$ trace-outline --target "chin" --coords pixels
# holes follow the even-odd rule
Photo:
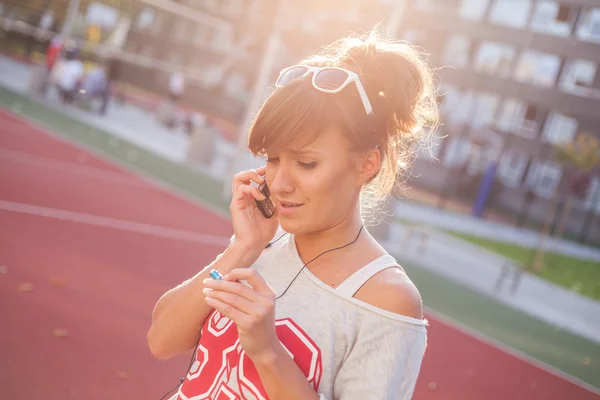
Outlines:
[[[280,218],[279,223],[281,227],[284,231],[294,235],[305,234],[314,231],[314,229],[310,223],[306,223],[306,221],[301,219],[294,219]]]
[[[292,218],[288,219],[284,218],[280,218],[279,223],[281,227],[284,231],[294,235],[304,235],[311,234],[323,231],[329,228],[326,221],[321,221],[317,218],[307,219],[309,218]]]

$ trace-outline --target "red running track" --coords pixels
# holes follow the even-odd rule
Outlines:
[[[153,360],[146,347],[145,336],[154,304],[162,293],[188,277],[215,257],[222,248],[223,244],[210,244],[210,234],[225,239],[232,233],[229,222],[198,206],[158,187],[80,148],[52,136],[16,115],[0,110],[0,265],[6,266],[6,274],[0,275],[0,399],[22,400],[36,398],[51,400],[76,399],[157,399],[177,384],[189,361],[187,354],[165,361]],[[490,399],[598,399],[597,395],[456,329],[428,314],[430,323],[428,348],[414,398],[461,400]],[[54,329],[67,329],[68,337],[54,337]],[[33,291],[20,291],[19,286],[30,282]]]

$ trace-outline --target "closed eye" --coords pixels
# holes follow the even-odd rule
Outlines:
[[[302,168],[307,169],[312,169],[316,167],[317,166],[317,162],[299,162],[299,164]]]

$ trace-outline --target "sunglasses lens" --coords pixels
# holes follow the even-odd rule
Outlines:
[[[281,87],[286,85],[292,81],[300,78],[305,75],[308,69],[305,67],[296,67],[291,69],[290,69],[283,74],[278,80],[277,82],[277,86]]]
[[[315,77],[315,86],[320,89],[329,90],[336,90],[340,88],[345,83],[348,78],[348,74],[343,71],[335,69],[325,69],[318,72]]]

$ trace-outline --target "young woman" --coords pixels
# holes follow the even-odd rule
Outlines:
[[[324,49],[322,53],[282,71],[271,94],[257,116],[249,134],[249,148],[254,154],[267,156],[266,167],[239,173],[234,179],[230,210],[235,234],[228,248],[209,266],[190,279],[164,294],[156,305],[147,341],[154,356],[164,358],[195,348],[194,359],[174,399],[374,399],[409,399],[412,395],[426,347],[426,328],[419,291],[396,262],[364,228],[365,210],[374,208],[391,190],[399,173],[404,176],[420,143],[426,142],[437,120],[436,101],[431,72],[415,50],[406,44],[388,43],[371,36],[367,40],[344,39]],[[266,198],[257,186],[266,182],[276,209],[274,217],[266,218],[256,204]],[[222,280],[211,279],[209,272],[214,269],[224,276]]]

